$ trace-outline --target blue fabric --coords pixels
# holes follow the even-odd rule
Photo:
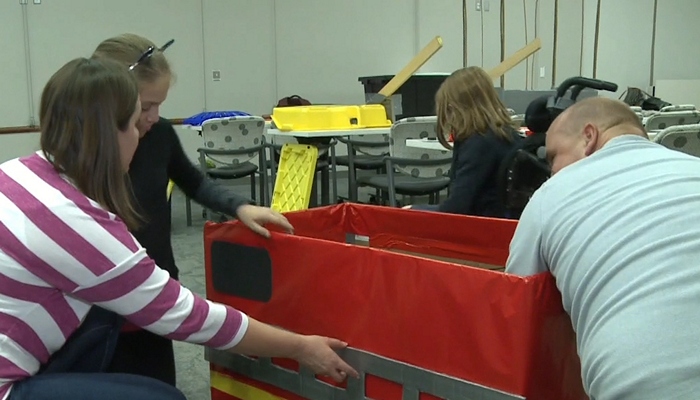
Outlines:
[[[241,116],[251,116],[251,114],[245,112],[239,111],[207,111],[192,116],[185,119],[183,122],[186,125],[196,126],[200,126],[203,122],[209,119],[217,118],[221,118]]]
[[[9,400],[125,400],[187,400],[183,393],[174,387],[158,380],[136,375],[111,373],[53,373],[49,374],[41,374],[16,384],[10,392]]]
[[[61,349],[54,353],[46,364],[39,370],[39,374],[48,373],[79,372],[104,372],[110,363],[116,346],[119,333],[124,321],[123,317],[97,306],[93,306],[88,313],[78,329],[71,335]]]
[[[111,360],[123,320],[121,316],[101,308],[93,306],[81,325],[71,336],[66,343],[40,370],[37,374],[14,384],[10,392],[9,400],[120,400],[124,399],[135,400],[186,400],[185,396],[174,387],[152,378],[135,375],[104,372]]]

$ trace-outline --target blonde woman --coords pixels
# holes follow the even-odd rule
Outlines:
[[[264,236],[270,235],[262,224],[271,223],[279,225],[291,232],[292,227],[285,217],[269,208],[256,206],[226,187],[215,183],[202,174],[186,155],[171,123],[159,115],[160,105],[166,101],[174,75],[165,54],[173,49],[174,39],[159,46],[148,39],[134,34],[123,34],[105,40],[98,45],[92,58],[108,59],[118,62],[134,76],[138,84],[141,106],[137,126],[140,136],[139,143],[130,166],[129,175],[138,208],[145,217],[144,223],[132,233],[160,268],[167,270],[174,279],[179,279],[171,242],[171,216],[165,193],[170,179],[189,197],[208,208],[218,212],[235,216],[254,231]],[[139,374],[156,378],[175,386],[175,365],[172,341],[166,338],[128,324],[120,336],[111,371]]]

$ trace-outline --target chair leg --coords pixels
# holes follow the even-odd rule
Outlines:
[[[387,194],[388,194],[388,202],[390,207],[396,207],[397,205],[396,194],[393,182],[394,181],[390,180],[390,187]]]
[[[348,149],[348,180],[349,178],[348,187],[349,191],[348,196],[351,202],[358,202],[357,171],[354,166],[354,150],[350,146]]]
[[[268,206],[268,203],[266,189],[266,171],[264,171],[259,174],[260,176],[259,189],[261,206]]]
[[[256,196],[256,182],[255,173],[254,173],[250,175],[251,193],[250,191],[252,201],[255,202],[257,201]]]
[[[348,167],[348,200],[352,202],[353,197],[354,197],[352,193],[354,188],[353,181],[352,179],[354,174],[350,172],[350,170]]]
[[[384,202],[385,198],[385,193],[384,193],[378,188],[375,189],[375,194],[376,198],[380,200],[380,205],[385,205],[386,203]],[[377,174],[384,174],[386,170],[386,167],[382,167],[374,171]]]
[[[270,202],[269,201],[267,181],[267,173],[265,151],[265,147],[259,152],[258,163],[258,172],[260,176],[260,197],[262,206],[269,206]]]
[[[308,208],[313,208],[318,206],[318,188],[317,175],[318,175],[316,171],[314,171],[310,199]]]
[[[393,165],[389,163],[392,161],[387,160],[387,168],[388,186],[389,206],[393,207],[397,207],[395,186]]]
[[[273,155],[271,159],[270,169],[271,171],[270,193],[269,200],[270,207],[272,207],[273,202],[274,198],[274,193],[277,176],[277,169],[276,162]]]
[[[332,203],[337,203],[338,201],[337,173],[337,166],[336,161],[335,146],[331,146],[331,169],[332,191]]]
[[[191,199],[187,196],[185,195],[186,216],[187,226],[192,226],[192,220]]]
[[[349,180],[348,184],[349,188],[349,195],[351,202],[355,202],[359,201],[359,187],[357,183],[357,179],[359,171],[353,167],[351,175],[349,173]]]
[[[325,167],[320,171],[321,187],[321,205],[326,205],[330,204],[330,173],[329,168]]]

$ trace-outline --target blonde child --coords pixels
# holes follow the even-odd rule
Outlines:
[[[453,159],[450,171],[451,184],[449,197],[440,205],[412,205],[403,208],[500,218],[505,217],[507,211],[499,193],[498,176],[500,165],[507,154],[520,144],[521,139],[512,123],[511,118],[506,108],[499,98],[490,76],[480,67],[469,67],[455,71],[443,82],[436,95],[436,105],[438,125],[438,139],[444,147],[453,149]],[[453,138],[452,144],[447,140]]]

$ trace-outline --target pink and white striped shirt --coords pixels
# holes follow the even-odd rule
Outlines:
[[[124,316],[127,320],[147,330],[173,339],[224,349],[235,346],[247,330],[248,320],[246,315],[229,307],[202,299],[170,278],[167,272],[157,267],[133,237],[120,219],[83,194],[54,170],[41,153],[0,164],[0,399],[6,400],[13,383],[35,374],[51,355],[62,347],[68,338],[78,327],[93,303]]]

